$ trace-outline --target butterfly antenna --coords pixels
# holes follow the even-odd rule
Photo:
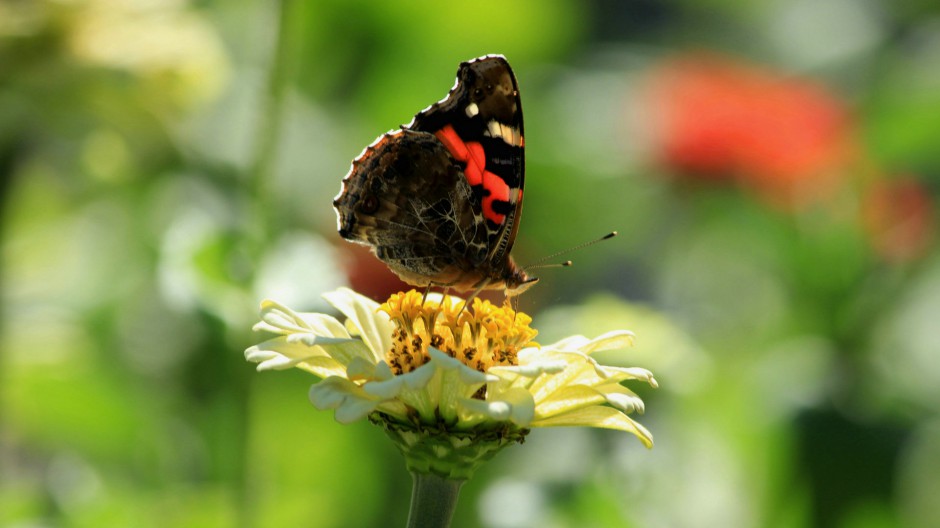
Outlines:
[[[559,263],[534,263],[525,267],[523,271],[529,271],[535,269],[555,268],[572,266],[573,262],[570,260]]]
[[[559,267],[567,267],[572,265],[572,261],[569,260],[561,263],[543,264],[547,261],[568,253],[582,249],[617,236],[618,231],[613,231],[601,237],[557,252],[546,256],[524,267],[522,271],[527,271],[533,269]]]

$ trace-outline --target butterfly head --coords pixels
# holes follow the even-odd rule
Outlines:
[[[505,287],[505,293],[507,297],[517,296],[523,293],[533,286],[538,282],[539,278],[530,276],[524,270],[518,267],[510,260],[510,264],[503,279]]]

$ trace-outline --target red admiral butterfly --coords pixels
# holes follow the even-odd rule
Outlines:
[[[446,97],[417,114],[411,123],[381,136],[355,159],[339,194],[334,200],[340,236],[350,241],[371,246],[373,253],[404,281],[417,286],[436,286],[477,293],[483,289],[503,289],[507,295],[517,295],[538,281],[516,265],[510,254],[519,227],[524,181],[524,143],[522,110],[516,78],[504,56],[490,55],[459,64],[456,83]]]

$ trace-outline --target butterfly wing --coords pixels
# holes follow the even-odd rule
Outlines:
[[[445,98],[417,114],[407,129],[434,134],[457,161],[463,165],[463,171],[486,227],[485,242],[487,248],[487,261],[495,268],[507,260],[517,233],[521,214],[524,179],[524,136],[522,110],[517,81],[506,59],[501,56],[486,56],[460,64],[455,85]]]
[[[372,246],[375,254],[406,282],[418,285],[430,284],[448,286],[463,283],[467,270],[479,268],[485,261],[487,253],[485,225],[474,203],[474,196],[460,165],[433,134],[410,130],[399,130],[382,136],[356,159],[350,172],[343,181],[343,189],[332,205],[337,209],[339,234],[348,240]]]

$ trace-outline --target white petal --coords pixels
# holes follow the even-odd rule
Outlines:
[[[521,376],[530,378],[534,378],[542,374],[555,374],[563,371],[570,365],[566,362],[561,360],[530,360],[527,364],[523,364],[512,366],[501,366],[489,368],[488,372],[503,378],[505,373],[510,373],[514,376]]]
[[[597,384],[603,381],[596,374],[591,365],[580,357],[568,353],[569,359],[567,366],[563,371],[549,375],[542,376],[534,380],[529,387],[536,402],[542,402],[554,397],[556,392],[563,390],[570,386],[575,386],[579,385],[590,386]]]
[[[335,337],[348,338],[349,336],[339,321],[327,315],[314,313],[299,313],[275,301],[265,299],[261,304],[261,321],[252,328],[257,331],[265,331],[282,335],[296,333],[312,333],[329,337]]]
[[[587,354],[599,351],[614,350],[633,346],[635,336],[632,332],[624,330],[614,330],[592,339],[588,339],[583,336],[576,335],[561,340],[543,348],[567,351],[578,351]]]
[[[343,344],[359,340],[352,338],[346,338],[326,337],[321,335],[317,335],[313,333],[293,333],[286,336],[287,341],[290,343],[301,343],[309,347],[321,345],[328,345]]]
[[[645,410],[645,406],[642,400],[637,395],[621,393],[616,393],[606,394],[606,399],[611,405],[627,414],[634,412],[641,414],[643,414]]]
[[[502,401],[487,401],[468,398],[461,401],[461,404],[469,410],[475,413],[483,414],[487,419],[497,421],[507,421],[511,413],[512,407],[508,402]]]
[[[380,391],[383,395],[391,393],[395,394],[397,398],[410,407],[424,420],[430,421],[434,419],[439,400],[438,390],[430,390],[435,387],[439,387],[439,378],[438,369],[435,364],[428,363],[408,373],[396,376],[391,379],[378,382],[371,382],[366,385],[366,389],[370,391]]]
[[[546,346],[541,352],[545,358],[556,358],[568,364],[570,369],[570,365],[577,365],[582,376],[588,376],[595,377],[602,380],[610,376],[609,368],[600,364],[589,355],[579,350],[572,349],[558,350]],[[589,367],[593,372],[589,373],[582,369]],[[590,342],[586,341],[584,346],[589,346]]]
[[[574,336],[569,336],[549,345],[543,345],[542,350],[578,350],[587,343],[589,342],[589,339],[581,335],[572,335]]]
[[[307,358],[294,359],[273,351],[259,348],[258,346],[253,346],[245,350],[245,359],[250,362],[258,363],[257,371],[270,370],[282,370],[288,368],[292,368],[298,363]]]
[[[332,357],[340,363],[344,365],[349,365],[354,359],[359,358],[364,359],[374,364],[376,361],[371,351],[363,342],[358,339],[348,338],[347,339],[316,336],[312,334],[293,334],[286,337],[288,343],[300,345],[312,348],[322,349],[324,353]]]
[[[447,370],[456,370],[459,374],[459,378],[462,383],[469,384],[477,384],[481,385],[492,379],[492,377],[468,366],[460,361],[433,347],[428,347],[428,351],[432,362],[436,362],[439,368]]]
[[[523,389],[517,388],[505,392],[492,399],[488,396],[486,401],[470,398],[462,399],[459,404],[466,409],[465,414],[470,414],[474,413],[483,415],[487,420],[502,421],[509,421],[521,427],[528,427],[535,415],[535,404],[529,392]],[[466,418],[462,417],[462,421],[473,418],[467,416]]]
[[[397,377],[402,379],[408,389],[419,390],[427,386],[427,385],[433,376],[437,367],[435,364],[428,363],[408,373],[397,376]]]
[[[601,367],[607,372],[609,379],[618,381],[631,380],[640,380],[645,381],[650,384],[653,388],[658,388],[658,383],[655,379],[653,373],[646,369],[637,367],[616,367],[605,366]]]
[[[371,363],[371,357],[369,358],[355,357],[346,367],[346,378],[354,381],[357,380],[373,380],[376,376],[376,364]]]
[[[291,344],[283,337],[279,337],[248,348],[245,352],[246,360],[259,363],[257,370],[281,370],[294,367],[301,368],[322,377],[333,375],[344,375],[345,367],[332,358],[320,347],[310,347],[300,344]]]
[[[637,412],[642,413],[644,409],[643,401],[628,389],[618,384],[613,384],[599,387],[592,387],[584,385],[572,385],[564,387],[552,394],[550,398],[541,401],[537,400],[536,412],[540,420],[590,406],[595,406],[606,402],[625,413]]]
[[[471,396],[493,377],[469,367],[460,361],[433,347],[429,347],[430,362],[420,368],[435,368],[435,375],[426,388],[431,401],[436,403],[436,407],[441,419],[446,423],[453,423],[457,421],[460,413],[460,401]]]
[[[512,406],[512,411],[509,419],[519,426],[526,427],[531,423],[535,415],[535,403],[531,394],[527,390],[521,389],[516,389],[500,394],[499,400],[509,402]]]
[[[313,333],[329,337],[346,338],[350,337],[343,324],[329,315],[317,313],[299,313],[298,315],[302,318],[305,324],[310,328]]]
[[[348,318],[347,325],[352,324],[372,352],[376,362],[380,361],[392,347],[391,335],[393,330],[393,326],[385,312],[377,312],[379,304],[347,288],[341,288],[333,292],[328,292],[322,296]]]
[[[536,419],[531,425],[535,427],[568,426],[587,426],[619,430],[629,432],[637,436],[648,448],[652,447],[653,439],[651,434],[646,428],[618,410],[610,407],[598,406],[593,406],[545,419]]]
[[[365,417],[377,407],[379,400],[370,397],[357,385],[344,378],[335,376],[327,378],[312,386],[309,392],[309,397],[314,406],[320,410],[335,409],[335,419],[341,423],[349,423]]]
[[[407,422],[411,420],[411,409],[399,400],[395,399],[381,401],[376,408],[376,412],[381,412],[390,416],[402,422]]]
[[[395,377],[395,375],[392,371],[388,364],[384,361],[381,361],[376,364],[374,374],[377,380],[386,380]]]
[[[397,377],[386,380],[369,382],[363,386],[363,390],[369,395],[382,400],[388,400],[397,397],[401,392],[404,387],[403,380]]]
[[[543,418],[571,411],[575,409],[587,406],[602,404],[605,400],[605,396],[593,388],[583,385],[570,385],[565,386],[550,395],[552,396],[541,400],[536,397],[538,417]]]
[[[309,329],[304,323],[301,317],[288,307],[285,306],[272,300],[263,300],[260,307],[261,321],[252,328],[255,330],[262,330],[271,332],[284,334],[298,332],[308,331]]]

